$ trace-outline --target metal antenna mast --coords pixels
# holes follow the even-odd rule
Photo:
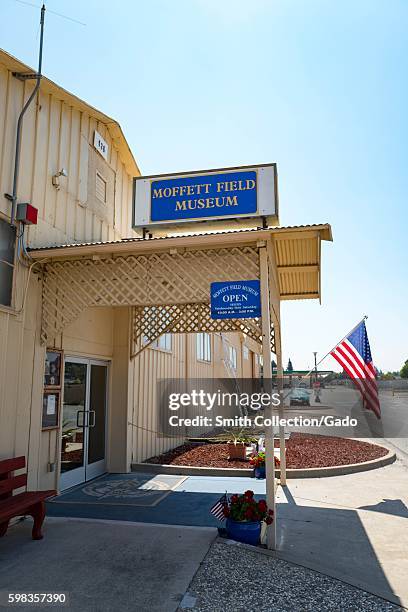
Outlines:
[[[17,194],[20,159],[21,135],[24,115],[35,97],[39,89],[42,76],[43,35],[44,31],[45,10],[46,10],[44,3],[41,9],[40,28],[40,36],[39,55],[38,70],[36,74],[31,74],[13,73],[13,76],[22,80],[36,79],[36,84],[30,96],[24,106],[18,118],[16,140],[13,185],[12,195],[6,194],[4,195],[12,202],[11,215],[11,225],[16,225]]]

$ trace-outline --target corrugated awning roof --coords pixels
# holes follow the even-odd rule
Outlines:
[[[321,239],[332,240],[331,228],[329,224],[309,224],[311,225],[289,226],[277,226],[271,227],[265,230],[257,228],[250,229],[228,230],[218,231],[196,232],[185,233],[171,236],[163,236],[146,239],[136,237],[123,239],[114,241],[104,241],[58,244],[27,249],[33,253],[40,251],[53,251],[57,249],[67,249],[83,247],[87,247],[109,245],[123,245],[133,243],[145,243],[148,241],[164,241],[194,237],[213,236],[222,236],[228,234],[246,234],[255,232],[266,231],[272,233],[285,233],[298,230],[318,230],[327,234]]]
[[[332,240],[331,228],[329,224],[311,224],[311,225],[276,227],[266,229],[234,230],[215,232],[192,233],[176,236],[160,237],[147,239],[132,238],[108,242],[94,242],[49,246],[30,250],[30,256],[37,260],[63,259],[114,256],[131,253],[142,254],[169,249],[185,248],[190,249],[217,248],[253,243],[272,237],[275,249],[276,262],[279,276],[280,296],[282,300],[307,299],[320,298],[321,240]]]

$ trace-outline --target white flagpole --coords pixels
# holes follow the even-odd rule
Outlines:
[[[369,317],[365,314],[364,316],[347,334],[322,358],[319,361],[305,376],[305,378],[309,376],[317,367],[326,357],[330,355],[333,350],[337,348],[342,341],[346,338],[364,321]]]

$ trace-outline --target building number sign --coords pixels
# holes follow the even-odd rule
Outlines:
[[[105,160],[107,160],[108,156],[108,150],[109,148],[107,143],[99,133],[95,130],[94,137],[94,146],[96,150],[100,153]]]

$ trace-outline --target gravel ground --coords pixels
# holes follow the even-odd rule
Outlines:
[[[362,462],[378,458],[387,454],[388,450],[380,446],[353,439],[316,435],[293,433],[287,442],[286,448],[287,468],[311,468],[343,465]],[[228,460],[228,444],[217,443],[200,445],[185,444],[159,456],[148,459],[147,463],[182,465],[205,467],[219,467],[250,468],[249,461]]]
[[[359,589],[308,569],[252,551],[242,547],[217,540],[210,549],[194,578],[178,610],[182,612],[189,610],[197,612],[368,612],[396,612],[402,610],[400,607]]]

